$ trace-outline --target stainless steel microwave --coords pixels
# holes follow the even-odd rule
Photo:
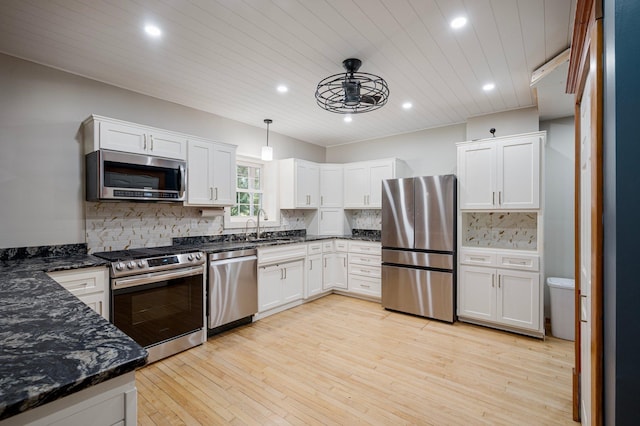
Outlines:
[[[105,150],[97,150],[86,155],[86,201],[116,200],[180,202],[185,200],[186,162],[184,161],[144,155]]]

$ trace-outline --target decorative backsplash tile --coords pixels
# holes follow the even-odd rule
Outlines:
[[[351,210],[351,216],[350,223],[352,228],[355,229],[382,230],[382,221],[381,210],[377,209],[373,209],[371,210]]]
[[[462,216],[462,245],[468,247],[480,247],[510,249],[531,250],[537,250],[537,215],[533,213],[509,212],[464,212]]]
[[[202,217],[199,208],[166,203],[86,202],[86,240],[89,253],[145,247],[154,247],[172,245],[172,239],[178,237],[211,236],[234,233],[238,230],[224,230],[223,216],[207,217]],[[305,229],[304,211],[295,210],[281,212],[281,226],[277,228],[266,228],[270,231]]]

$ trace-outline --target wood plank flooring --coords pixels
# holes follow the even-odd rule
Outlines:
[[[346,424],[400,425],[552,425],[575,424],[571,419],[571,374],[573,363],[573,343],[549,337],[545,341],[461,323],[449,324],[386,311],[377,303],[336,295],[331,295],[211,338],[203,345],[140,369],[136,374],[138,392],[138,420],[140,425],[254,425],[277,424],[307,425]]]

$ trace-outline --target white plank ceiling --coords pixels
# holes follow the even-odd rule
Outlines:
[[[536,105],[536,94],[530,87],[531,73],[570,45],[576,0],[117,0],[0,0],[0,51],[11,55],[263,128],[263,118],[273,118],[272,131],[323,146],[329,146],[464,122],[468,117]],[[388,82],[391,94],[387,105],[376,111],[355,115],[351,123],[343,123],[343,116],[325,111],[316,105],[314,94],[317,83],[327,76],[342,72],[342,61],[353,56],[363,61],[360,71],[380,75]],[[160,39],[149,39],[142,28],[151,21],[164,31]],[[453,30],[448,23],[461,14],[470,20],[461,30]],[[494,82],[497,89],[487,93],[481,89],[486,82]],[[275,90],[282,83],[290,89],[284,95]],[[414,104],[408,112],[400,106],[408,100]]]

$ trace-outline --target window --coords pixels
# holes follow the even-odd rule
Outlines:
[[[224,219],[224,229],[242,229],[246,231],[247,227],[255,226],[258,212],[261,207],[266,213],[261,216],[261,226],[270,227],[280,227],[280,216],[277,203],[278,175],[277,161],[266,162],[250,157],[237,156],[236,163],[236,203],[229,208],[225,208]],[[250,219],[255,221],[251,224]]]
[[[236,169],[236,203],[230,208],[230,216],[233,218],[244,218],[255,217],[262,206],[263,196],[263,168],[261,164],[238,161]]]

